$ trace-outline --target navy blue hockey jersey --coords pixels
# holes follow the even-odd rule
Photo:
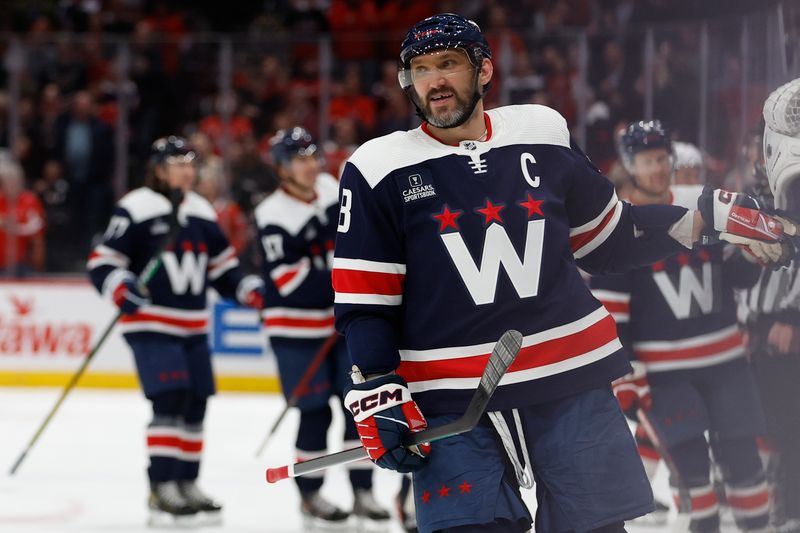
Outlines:
[[[331,335],[334,331],[333,308],[334,295],[331,280],[331,268],[338,212],[338,182],[332,175],[324,173],[319,175],[315,186],[316,196],[315,201],[307,202],[293,196],[281,188],[260,203],[255,212],[259,235],[263,272],[267,290],[266,305],[263,316],[267,334],[271,337],[300,338],[322,338]]]
[[[240,301],[258,280],[241,275],[235,250],[229,244],[218,225],[216,213],[209,202],[194,192],[188,192],[178,210],[179,230],[173,246],[162,254],[162,264],[148,285],[152,305],[143,306],[134,315],[123,315],[120,320],[122,333],[155,332],[182,337],[207,333],[208,319],[206,292],[211,285],[224,297],[237,297]],[[94,248],[87,263],[91,281],[102,294],[110,299],[121,282],[138,277],[169,231],[169,217],[173,209],[167,198],[151,189],[142,187],[129,192],[116,205],[102,243]]]
[[[576,263],[589,272],[616,271],[645,264],[683,248],[666,233],[676,221],[685,219],[686,209],[673,206],[632,207],[618,200],[612,185],[571,142],[565,120],[556,111],[539,105],[496,108],[485,113],[488,137],[484,142],[464,141],[454,146],[444,145],[421,128],[377,138],[362,145],[346,163],[340,186],[340,213],[333,272],[337,329],[345,334],[351,357],[365,375],[395,370],[404,377],[424,413],[461,412],[476,387],[495,341],[508,329],[518,329],[524,336],[523,347],[492,401],[490,409],[502,409],[546,401],[607,384],[630,369],[610,315],[592,295],[579,275]]]
[[[734,298],[734,289],[752,285],[759,275],[760,267],[745,260],[739,252],[727,258],[725,244],[699,247],[622,275],[593,277],[590,281],[592,292],[612,314],[618,324],[620,337],[634,359],[642,361],[650,373],[705,367],[745,356],[745,349],[737,321],[737,308]],[[673,186],[672,195],[674,205],[695,205],[703,186]]]

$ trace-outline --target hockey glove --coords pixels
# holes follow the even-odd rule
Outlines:
[[[112,297],[115,304],[120,310],[122,314],[129,315],[135,314],[140,307],[151,304],[149,295],[145,287],[140,287],[136,280],[132,279],[126,279],[117,286],[113,292]]]
[[[263,280],[257,276],[251,275],[242,279],[237,290],[237,298],[242,305],[261,311],[265,307],[266,297],[266,289]]]
[[[409,431],[415,432],[427,428],[427,422],[411,396],[404,379],[396,374],[389,374],[361,383],[356,383],[349,387],[344,400],[345,405],[353,415],[362,445],[369,455],[370,459],[380,467],[403,473],[415,471],[424,465],[427,456],[430,452],[430,444],[425,444],[406,448],[402,446],[402,438]]]
[[[746,194],[727,191],[706,186],[698,200],[698,207],[705,225],[703,233],[705,245],[723,240],[737,245],[766,265],[786,262],[788,256],[793,255],[793,247],[787,242],[789,234],[784,231],[784,224],[781,219],[766,212],[756,199]]]
[[[637,361],[632,361],[631,364],[633,368],[632,372],[614,381],[612,384],[613,391],[619,403],[622,410],[626,415],[633,416],[636,410],[640,408],[647,410],[651,409],[652,403],[651,390],[649,384],[645,368],[643,364]]]

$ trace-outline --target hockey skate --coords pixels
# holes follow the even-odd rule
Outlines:
[[[148,521],[148,527],[190,527],[195,525],[198,512],[184,497],[176,481],[169,481],[165,482],[152,482],[149,500],[149,507],[150,515]]]
[[[322,497],[319,491],[301,494],[301,513],[306,530],[329,531],[342,531],[347,530],[349,514]]]
[[[196,481],[182,481],[178,483],[179,489],[182,495],[190,506],[196,510],[201,525],[217,525],[222,523],[222,505],[212,499],[203,492],[197,485]]]
[[[639,525],[644,525],[661,526],[666,524],[668,520],[669,506],[658,500],[655,500],[655,510],[648,514],[637,518],[633,520],[633,523]]]
[[[354,490],[354,502],[352,514],[356,519],[359,531],[366,532],[381,532],[388,531],[390,515],[388,511],[380,506],[375,499],[371,490],[361,489]]]

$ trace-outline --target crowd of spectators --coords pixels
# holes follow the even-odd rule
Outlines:
[[[715,7],[723,4],[728,15],[736,10],[737,0],[700,2],[653,0],[265,0],[232,9],[218,1],[185,2],[161,0],[69,0],[32,2],[17,0],[0,20],[0,144],[23,168],[27,188],[38,194],[46,222],[47,261],[30,267],[55,272],[80,270],[93,238],[102,231],[115,195],[141,183],[151,141],[160,135],[176,133],[190,137],[199,154],[200,185],[234,229],[244,227],[255,203],[278,185],[268,157],[269,138],[279,129],[299,124],[321,138],[327,171],[336,174],[344,161],[363,140],[418,124],[414,111],[396,82],[396,59],[404,32],[415,22],[435,12],[457,11],[478,21],[493,48],[496,69],[488,104],[540,102],[558,109],[574,129],[584,125],[586,150],[604,171],[611,168],[615,157],[613,130],[618,123],[643,117],[645,94],[643,59],[644,24],[671,20],[658,33],[653,59],[654,114],[667,122],[679,138],[697,142],[699,17],[713,16]],[[734,33],[720,40],[720,49],[731,49],[716,91],[724,95],[734,90],[730,83],[742,66],[736,64],[738,36]],[[716,174],[723,176],[735,159],[737,139],[724,135],[708,148],[723,163]],[[767,86],[750,87],[754,103],[767,92]],[[116,157],[119,141],[126,143],[124,166]],[[587,43],[586,69],[581,70],[581,42]],[[245,250],[246,235],[233,238]],[[751,2],[741,1],[743,14]]]

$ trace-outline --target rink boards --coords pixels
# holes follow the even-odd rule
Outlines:
[[[109,302],[101,298],[91,285],[83,279],[70,280],[32,280],[0,282],[0,386],[63,386],[74,373],[101,334],[116,315],[116,308]],[[239,307],[212,296],[209,336],[219,390],[275,392],[279,390],[273,354],[260,327],[260,320],[256,311]],[[78,386],[108,388],[138,388],[131,351],[116,327],[91,362]]]

